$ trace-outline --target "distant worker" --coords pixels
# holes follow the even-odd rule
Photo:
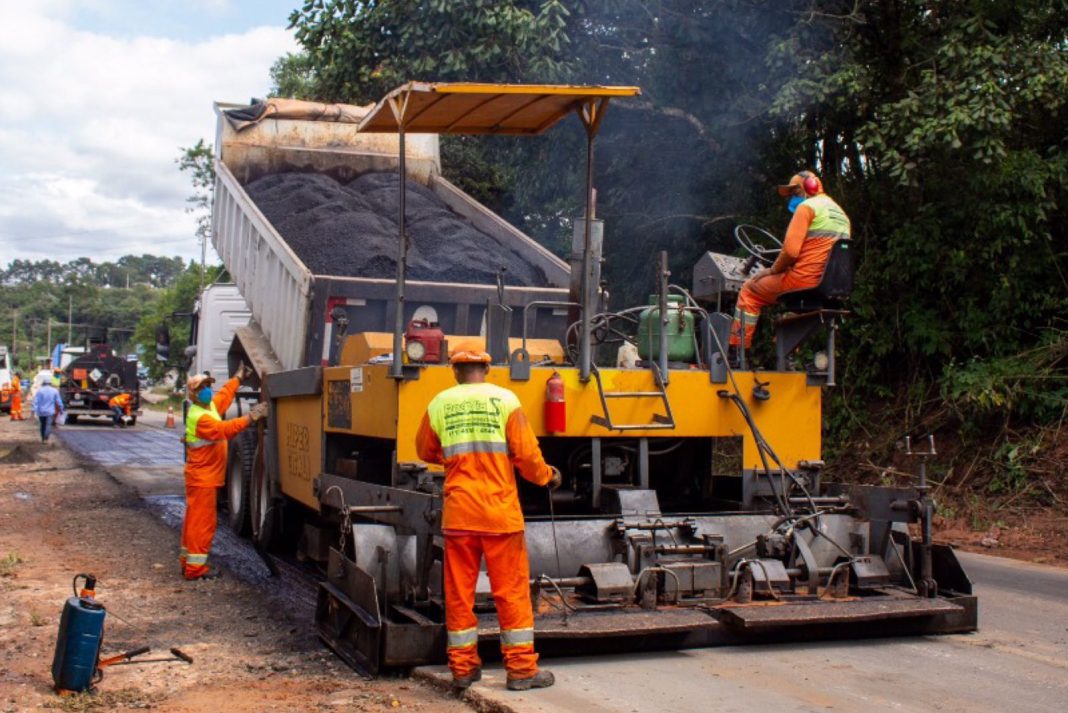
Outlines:
[[[478,620],[474,613],[475,589],[483,555],[485,559],[499,622],[501,649],[507,673],[507,689],[514,690],[549,687],[555,682],[552,673],[538,669],[535,648],[528,557],[514,469],[530,482],[555,489],[561,483],[561,472],[545,463],[536,438],[515,393],[486,381],[491,359],[480,343],[473,341],[457,345],[450,359],[457,385],[438,394],[429,405],[416,437],[417,452],[422,461],[445,466],[443,528],[445,548],[444,571],[448,662],[456,689],[465,689],[481,678],[481,661],[477,652]]]
[[[22,412],[22,389],[19,371],[15,371],[12,376],[11,381],[11,403],[10,416],[12,421],[21,421],[25,419]]]
[[[267,403],[259,403],[252,407],[248,415],[224,421],[219,414],[225,413],[232,402],[240,383],[251,375],[251,370],[242,363],[235,375],[215,394],[211,389],[214,379],[205,374],[192,375],[187,382],[187,393],[191,402],[186,419],[186,431],[182,439],[186,449],[185,477],[186,493],[186,510],[181,539],[180,559],[185,580],[212,579],[220,575],[217,569],[208,567],[208,557],[216,528],[217,489],[224,485],[228,450],[227,441],[267,414]]]
[[[46,383],[39,388],[32,402],[32,408],[39,422],[41,438],[42,442],[48,442],[50,438],[56,417],[64,413],[64,404],[57,388],[59,380],[53,379],[51,383]]]
[[[819,284],[833,245],[840,239],[850,239],[850,220],[842,208],[824,192],[821,180],[810,171],[802,171],[791,178],[788,184],[776,187],[780,196],[788,199],[787,208],[794,215],[788,227],[780,253],[772,266],[757,272],[744,283],[737,299],[730,336],[730,347],[737,348],[742,341],[743,327],[745,349],[750,348],[762,307],[772,306],[783,292],[812,288]]]
[[[126,421],[131,416],[132,399],[131,395],[125,392],[121,392],[108,401],[108,405],[112,412],[113,427],[118,428],[125,425]]]

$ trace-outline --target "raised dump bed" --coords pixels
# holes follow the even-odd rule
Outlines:
[[[349,333],[393,330],[395,303],[398,140],[394,135],[360,134],[350,121],[291,119],[271,115],[238,131],[225,114],[230,105],[216,104],[218,122],[213,244],[250,308],[254,322],[239,336],[260,374],[328,363],[336,353],[333,324],[344,317]],[[480,334],[487,302],[497,300],[496,271],[504,267],[504,302],[513,308],[514,334],[519,332],[523,306],[533,301],[566,301],[569,276],[568,265],[442,177],[436,135],[407,136],[407,231],[410,243],[404,319],[411,319],[417,310],[431,308],[447,334]],[[566,313],[556,307],[530,308],[527,321],[531,335],[564,333]],[[343,118],[358,120],[364,110],[350,106]]]

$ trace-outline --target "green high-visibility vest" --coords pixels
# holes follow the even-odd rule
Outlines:
[[[207,409],[198,404],[192,403],[189,408],[186,419],[186,446],[190,448],[204,448],[224,441],[212,441],[200,439],[196,436],[196,426],[200,418],[206,415],[217,421],[222,421],[213,402]]]
[[[822,238],[851,239],[851,223],[845,212],[838,204],[825,194],[821,194],[805,200],[802,204],[811,208],[814,212],[814,216],[805,238]]]
[[[510,391],[494,384],[480,383],[476,384],[460,384],[443,391],[433,399],[428,407],[430,425],[439,438],[445,458],[466,453],[508,453],[506,430],[508,418],[520,405],[518,397]]]

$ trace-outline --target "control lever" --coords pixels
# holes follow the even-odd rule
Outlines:
[[[746,260],[741,269],[741,274],[746,275],[750,273],[755,266],[759,259],[757,255],[752,255]]]

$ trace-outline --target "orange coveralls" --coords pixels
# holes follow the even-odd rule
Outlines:
[[[746,349],[750,348],[762,308],[773,305],[784,292],[814,287],[820,283],[823,271],[836,238],[807,236],[815,214],[814,209],[802,203],[797,208],[788,227],[780,254],[768,272],[762,276],[751,278],[744,283],[739,293],[729,340],[731,347],[740,345],[743,324]]]
[[[186,579],[197,579],[208,572],[207,560],[217,523],[217,489],[224,485],[228,450],[227,441],[251,425],[251,417],[245,416],[225,421],[209,413],[200,416],[195,423],[195,438],[210,443],[202,447],[191,447],[186,443],[185,481],[186,489],[186,510],[181,539],[180,561]],[[213,397],[212,404],[217,413],[224,413],[231,403],[240,384],[236,378],[228,381]]]
[[[10,414],[11,420],[16,421],[24,420],[22,412],[22,396],[20,379],[13,375],[11,379],[11,405]]]
[[[530,597],[529,566],[522,516],[515,479],[515,469],[530,482],[545,486],[553,475],[543,458],[537,440],[514,394],[500,386],[484,383],[458,385],[439,394],[431,403],[416,436],[417,453],[424,462],[445,465],[443,528],[445,544],[444,581],[449,666],[455,678],[469,677],[482,667],[477,649],[478,621],[474,613],[475,589],[481,561],[484,555],[499,622],[503,660],[510,678],[528,678],[536,675],[538,658],[533,645],[533,611]],[[456,439],[458,431],[476,436]]]
[[[120,408],[126,416],[130,416],[132,397],[127,393],[120,393],[109,400],[107,405],[111,408]],[[118,417],[114,417],[116,425],[118,425],[119,421]]]

